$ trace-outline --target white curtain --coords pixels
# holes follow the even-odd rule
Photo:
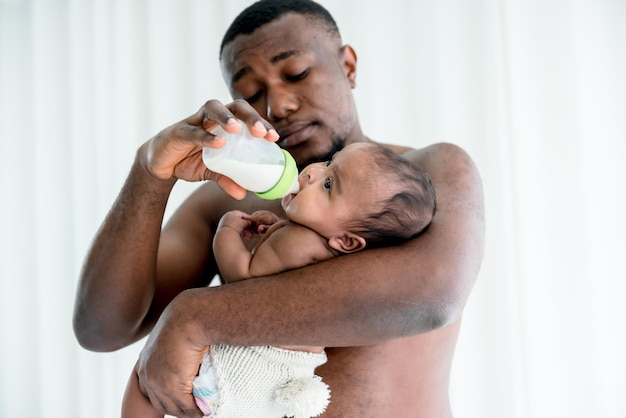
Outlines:
[[[453,370],[451,390],[454,413],[460,418],[509,417],[626,417],[625,267],[626,245],[626,3],[622,0],[425,0],[372,2],[323,0],[341,27],[344,41],[354,46],[360,58],[356,96],[364,131],[377,140],[419,146],[443,140],[459,144],[473,156],[483,176],[487,208],[487,246],[482,271],[467,305]],[[125,179],[137,147],[160,129],[192,113],[209,97],[229,101],[217,64],[218,44],[227,25],[250,0],[142,0],[0,0],[0,173],[2,200],[0,207],[0,417],[116,417],[123,389],[142,343],[111,354],[89,353],[78,346],[70,329],[76,281],[87,246]],[[177,185],[169,207],[176,207],[195,185]]]

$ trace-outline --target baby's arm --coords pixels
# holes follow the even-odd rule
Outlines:
[[[230,211],[225,214],[221,218],[213,240],[213,247],[214,253],[220,272],[221,277],[227,282],[231,282],[251,278],[250,271],[250,265],[253,257],[250,251],[244,243],[244,238],[251,238],[256,231],[251,230],[252,223],[250,215],[240,211]]]
[[[328,250],[325,244],[325,239],[310,229],[280,218],[271,212],[265,211],[258,211],[251,215],[238,211],[230,211],[225,214],[220,221],[214,239],[213,245],[214,253],[222,278],[229,282],[273,274],[287,270],[301,267],[333,257],[332,253]],[[256,233],[265,233],[253,251],[248,250],[244,242],[244,238],[249,238]]]

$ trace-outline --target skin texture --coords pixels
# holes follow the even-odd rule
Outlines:
[[[79,342],[88,349],[99,351],[118,350],[150,333],[137,366],[141,389],[160,412],[178,416],[200,417],[191,394],[191,385],[207,345],[221,343],[244,345],[304,345],[328,347],[329,362],[317,371],[331,387],[332,401],[323,417],[376,417],[380,416],[451,417],[448,393],[449,373],[464,306],[479,270],[484,244],[484,213],[481,180],[474,164],[463,150],[451,144],[436,144],[416,150],[398,146],[390,146],[428,171],[438,192],[438,210],[427,232],[402,245],[358,252],[296,270],[212,288],[203,288],[217,271],[211,248],[212,237],[221,215],[234,208],[248,213],[267,208],[281,214],[279,202],[262,202],[250,194],[240,201],[226,195],[218,186],[238,199],[246,192],[228,180],[208,171],[201,162],[201,147],[222,145],[208,132],[217,122],[231,133],[238,129],[234,116],[246,122],[254,135],[276,140],[303,165],[312,160],[325,161],[338,141],[349,143],[369,141],[360,128],[351,90],[356,86],[356,53],[298,15],[287,14],[247,35],[238,37],[224,48],[221,67],[235,101],[227,105],[210,100],[196,114],[161,131],[139,148],[128,179],[95,238],[85,261],[76,296],[74,327]],[[193,193],[162,229],[164,206],[176,179],[191,181],[213,179]],[[244,67],[245,75],[232,84],[230,79]],[[254,97],[249,104],[240,99]]]

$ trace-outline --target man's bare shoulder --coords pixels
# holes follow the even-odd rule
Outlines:
[[[461,193],[465,194],[469,191],[475,190],[478,194],[477,198],[482,199],[482,184],[478,170],[470,155],[463,148],[451,143],[435,143],[419,149],[412,148],[405,146],[384,144],[388,147],[413,162],[419,165],[428,172],[437,188],[437,192],[448,193]]]
[[[415,148],[403,145],[387,144],[380,144],[390,148],[395,152],[416,163],[421,164],[428,164],[429,161],[436,159],[439,161],[444,158],[450,162],[468,163],[472,161],[468,153],[462,148],[457,145],[450,143],[442,142],[440,143],[434,143],[421,148]]]

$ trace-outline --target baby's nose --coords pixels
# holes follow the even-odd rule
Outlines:
[[[304,169],[300,175],[304,183],[309,184],[314,182],[322,175],[324,168],[324,163],[315,163],[311,164]]]

